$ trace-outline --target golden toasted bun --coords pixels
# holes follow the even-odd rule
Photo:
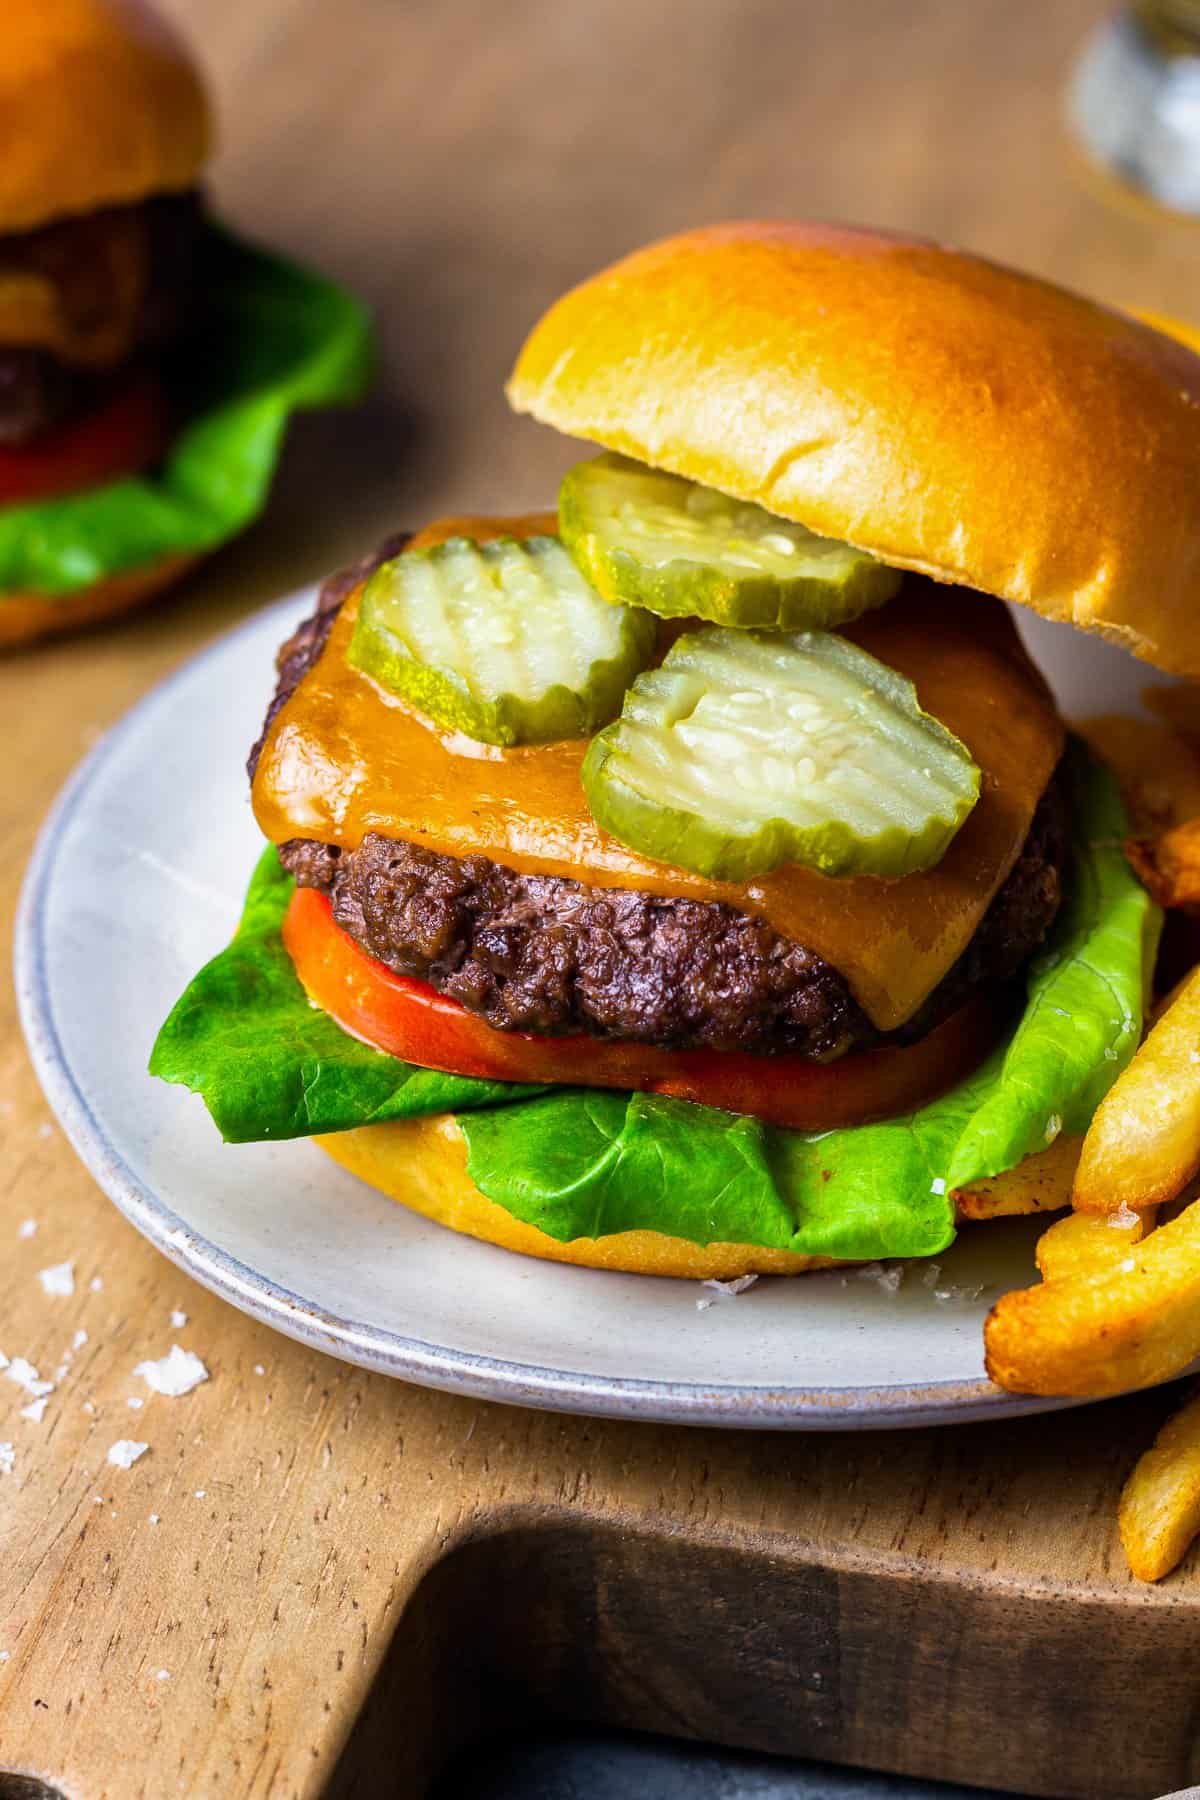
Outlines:
[[[0,594],[0,651],[46,637],[66,633],[132,609],[183,575],[199,558],[184,555],[164,558],[152,564],[97,582],[75,594],[59,597],[30,594]]]
[[[683,1239],[643,1229],[564,1243],[517,1219],[482,1193],[469,1178],[464,1137],[452,1115],[438,1115],[430,1118],[381,1124],[318,1137],[314,1140],[341,1166],[404,1205],[442,1225],[506,1249],[554,1261],[619,1272],[699,1279],[733,1279],[746,1274],[795,1274],[836,1266],[835,1260],[743,1244],[716,1243],[703,1247]],[[1071,1178],[1078,1155],[1078,1140],[1072,1140],[1073,1155],[1046,1153],[956,1199],[960,1218],[976,1219],[1063,1207],[1069,1203]]]
[[[153,193],[193,186],[210,150],[211,128],[207,98],[195,68],[175,32],[138,0],[4,0],[0,25],[0,116],[4,121],[4,145],[0,163],[0,234],[22,231],[66,215],[135,201]]]
[[[936,579],[998,595],[1104,636],[1172,672],[1200,676],[1200,357],[1151,327],[1058,288],[933,242],[823,225],[749,221],[693,231],[643,249],[571,291],[533,328],[507,388],[513,406],[563,431],[707,484]],[[970,604],[968,594],[955,592],[947,605]]]

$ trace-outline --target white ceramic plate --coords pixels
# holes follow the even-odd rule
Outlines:
[[[698,1285],[548,1265],[466,1239],[413,1215],[342,1172],[309,1142],[224,1147],[199,1099],[144,1074],[155,1031],[189,978],[231,935],[260,840],[250,812],[243,763],[272,687],[274,648],[313,604],[308,592],[275,605],[214,645],[148,696],[94,750],[64,790],[43,832],[27,878],[16,939],[17,988],[30,1051],[49,1100],[80,1156],[120,1209],[166,1256],[239,1308],[327,1353],[413,1381],[531,1406],[637,1418],[763,1428],[865,1428],[962,1420],[1046,1409],[1050,1403],[1004,1395],[983,1376],[980,1327],[995,1294],[1033,1279],[1034,1221],[1018,1220],[967,1230],[941,1264],[940,1288],[984,1287],[977,1299],[938,1300],[915,1269],[896,1292],[838,1273],[761,1281],[742,1296],[697,1309]],[[1067,712],[1131,709],[1150,675],[1121,654],[1023,618],[1025,635],[1056,681]]]

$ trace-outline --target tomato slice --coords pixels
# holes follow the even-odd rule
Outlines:
[[[0,446],[0,506],[56,497],[94,487],[147,467],[161,456],[169,438],[169,418],[165,395],[159,381],[144,371],[115,390],[103,404],[24,446]]]
[[[422,981],[398,975],[362,950],[335,922],[328,898],[314,889],[297,888],[284,918],[283,939],[307,995],[349,1033],[403,1060],[445,1072],[506,1081],[632,1089],[669,1095],[801,1130],[823,1130],[903,1114],[933,1098],[969,1073],[990,1049],[996,1037],[995,1007],[983,998],[965,1007],[915,1046],[857,1052],[830,1064],[817,1064],[796,1054],[765,1056],[706,1050],[679,1051],[583,1036],[551,1037],[501,1032]]]

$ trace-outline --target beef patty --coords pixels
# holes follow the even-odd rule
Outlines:
[[[501,1029],[542,1034],[585,1033],[678,1048],[698,1047],[759,1053],[796,1052],[819,1061],[882,1042],[913,1042],[961,1005],[974,990],[1010,981],[1044,937],[1060,906],[1068,820],[1062,782],[1056,775],[1042,797],[1020,855],[967,948],[913,1019],[897,1032],[883,1034],[872,1026],[841,973],[812,950],[779,934],[763,920],[721,903],[592,886],[562,877],[518,873],[481,856],[456,858],[373,833],[353,852],[299,838],[280,846],[280,860],[300,884],[328,893],[337,922],[367,951],[398,973],[421,978]],[[248,766],[252,777],[270,721],[320,654],[341,600],[371,569],[403,547],[397,536],[374,555],[325,583],[315,612],[279,652],[279,685]]]
[[[194,311],[199,244],[204,212],[198,193],[152,196],[132,206],[110,208],[53,223],[25,233],[0,236],[0,284],[7,275],[29,276],[54,288],[60,314],[78,347],[75,355],[41,347],[0,344],[0,445],[24,444],[73,414],[92,408],[133,360],[157,353],[177,337]]]

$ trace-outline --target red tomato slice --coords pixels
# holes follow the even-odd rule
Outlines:
[[[104,404],[23,447],[0,446],[0,505],[11,505],[85,490],[143,469],[161,457],[169,437],[168,408],[160,383],[148,373],[141,373],[113,392]]]
[[[283,939],[308,996],[349,1033],[403,1060],[451,1073],[507,1081],[632,1089],[669,1095],[801,1130],[823,1130],[903,1114],[933,1098],[970,1072],[990,1049],[996,1037],[995,1009],[984,999],[967,1006],[916,1045],[859,1052],[829,1064],[817,1064],[795,1054],[767,1056],[705,1050],[677,1051],[583,1036],[549,1037],[501,1032],[422,981],[398,975],[364,952],[334,921],[328,898],[314,889],[297,888],[284,918]]]

